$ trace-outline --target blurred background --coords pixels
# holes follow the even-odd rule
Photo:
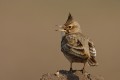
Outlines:
[[[87,67],[87,71],[90,73],[97,75],[102,75],[105,79],[106,80],[116,80],[120,79],[120,24],[120,1],[118,0],[70,0],[34,0],[0,0],[0,80],[39,80],[41,75],[44,73],[53,73],[60,69],[69,70],[69,63],[60,50],[60,45],[61,37],[59,32],[54,32],[56,31],[54,30],[58,28],[54,25],[59,25],[64,24],[67,19],[69,11],[73,15],[74,19],[78,21],[80,23],[83,33],[88,36],[93,40],[97,50],[97,61],[99,62],[99,66],[97,67]],[[83,65],[84,64],[74,64],[73,67],[75,69],[81,69]]]

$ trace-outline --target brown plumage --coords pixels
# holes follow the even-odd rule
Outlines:
[[[56,31],[61,31],[62,35],[61,46],[61,50],[67,59],[69,60],[70,64],[70,71],[72,71],[72,63],[76,62],[80,63],[84,63],[84,67],[83,67],[82,71],[85,71],[85,63],[86,65],[87,61],[90,66],[95,66],[97,65],[97,61],[95,60],[96,54],[96,52],[95,47],[93,43],[89,38],[82,34],[82,33],[79,23],[75,21],[71,15],[70,13],[68,17],[68,18],[65,24],[60,27],[61,28]]]

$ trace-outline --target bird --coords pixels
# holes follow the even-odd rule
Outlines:
[[[83,34],[79,23],[75,20],[74,19],[71,14],[72,13],[69,13],[67,21],[62,25],[58,27],[60,28],[55,31],[60,31],[61,33],[61,51],[68,60],[70,63],[70,71],[73,71],[72,64],[75,63],[82,63],[84,64],[82,69],[81,70],[83,73],[86,72],[85,67],[87,62],[90,66],[97,66],[98,64],[96,60],[96,51],[93,41],[88,37]]]

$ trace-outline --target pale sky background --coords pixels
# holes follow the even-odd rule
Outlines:
[[[61,41],[60,33],[54,31],[57,27],[54,26],[64,24],[70,11],[74,18],[74,19],[78,21],[80,23],[82,30],[85,35],[87,35],[93,40],[97,50],[97,59],[99,63],[99,67],[87,67],[87,71],[90,73],[97,75],[102,75],[105,79],[106,80],[119,80],[120,78],[120,23],[120,1],[118,0],[58,0],[22,0],[0,0],[0,80],[39,80],[41,75],[44,73],[49,73],[47,72],[53,73],[60,69],[69,70],[69,63],[67,59],[65,58],[60,50],[60,39]],[[84,65],[80,64],[74,64],[73,67],[75,69],[80,69]]]

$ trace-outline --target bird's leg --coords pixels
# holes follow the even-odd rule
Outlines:
[[[85,62],[83,68],[79,71],[82,71],[82,73],[85,73],[85,67],[86,63]]]
[[[74,70],[72,68],[72,62],[70,62],[70,71]]]

